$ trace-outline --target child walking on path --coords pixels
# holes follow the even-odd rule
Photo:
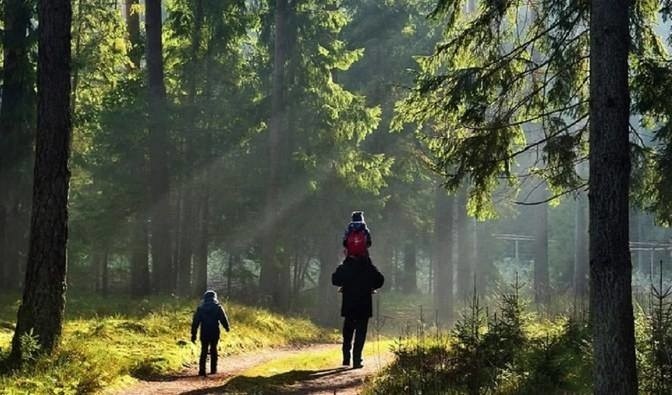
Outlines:
[[[200,325],[200,332],[201,352],[199,362],[199,376],[206,376],[206,359],[209,350],[211,355],[211,374],[217,373],[217,363],[218,355],[217,348],[220,335],[219,323],[223,326],[228,333],[230,330],[229,321],[223,308],[218,301],[216,292],[212,290],[207,290],[203,296],[203,300],[194,314],[191,329],[191,342],[195,343],[198,329]]]

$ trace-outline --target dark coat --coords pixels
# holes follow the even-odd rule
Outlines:
[[[349,318],[360,319],[372,317],[372,292],[382,286],[384,282],[384,277],[372,263],[369,257],[348,257],[337,269],[332,275],[332,283],[333,285],[342,287],[342,299],[341,316]]]
[[[229,321],[221,305],[215,299],[206,299],[197,309],[193,317],[192,324],[192,340],[195,340],[199,325],[201,329],[200,334],[200,340],[206,341],[219,339],[220,335],[219,323],[228,331],[230,330]]]

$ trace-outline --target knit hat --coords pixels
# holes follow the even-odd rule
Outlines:
[[[363,211],[354,211],[352,214],[352,222],[364,222],[364,215]]]
[[[217,293],[213,290],[208,290],[204,293],[203,298],[204,301],[211,300],[217,301]]]

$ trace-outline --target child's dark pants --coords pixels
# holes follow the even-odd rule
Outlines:
[[[344,362],[349,362],[350,358],[350,351],[352,347],[353,364],[356,365],[360,364],[362,360],[362,351],[366,338],[368,323],[368,318],[358,319],[360,318],[350,318],[346,317],[344,321],[343,332],[343,354]],[[353,343],[353,334],[354,336],[354,346]]]
[[[211,355],[210,361],[211,373],[217,373],[217,362],[218,358],[217,347],[219,339],[215,338],[216,339],[209,339],[207,340],[201,339],[201,351],[199,363],[199,375],[205,375],[206,369],[206,362],[208,351],[208,349]]]

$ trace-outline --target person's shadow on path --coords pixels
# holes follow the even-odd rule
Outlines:
[[[330,376],[336,375],[350,370],[349,368],[344,368],[313,370],[294,370],[266,377],[260,376],[255,377],[237,376],[228,381],[225,385],[218,387],[196,390],[185,392],[181,395],[201,395],[212,394],[235,393],[270,394],[283,393],[309,393],[317,387],[322,391],[331,391],[349,387],[346,385],[340,385],[336,384],[330,387],[326,382],[324,386],[314,381]],[[300,388],[295,390],[286,387],[299,383],[310,383],[311,389],[300,390]]]

